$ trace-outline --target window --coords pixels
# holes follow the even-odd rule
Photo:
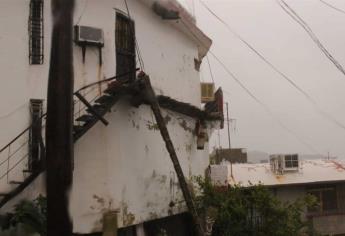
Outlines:
[[[136,63],[135,40],[135,31],[134,22],[130,19],[121,13],[117,13],[116,18],[116,30],[115,34],[116,52],[116,74],[119,75],[129,74],[120,78],[121,81],[134,81],[136,74],[135,68],[136,70]]]
[[[325,187],[309,189],[308,193],[312,195],[316,198],[318,202],[317,206],[309,209],[307,210],[311,213],[325,213],[332,212],[336,211],[338,207],[337,200],[337,193],[336,188],[335,186],[331,186],[329,187]]]
[[[43,0],[31,0],[30,3],[29,29],[29,63],[32,64],[43,64],[43,49],[44,51],[43,42],[43,32],[44,34],[43,25]]]
[[[30,102],[31,124],[32,124],[29,135],[29,165],[28,167],[30,171],[34,172],[38,170],[40,166],[40,161],[42,157],[41,154],[42,149],[41,148],[40,143],[42,140],[42,119],[41,119],[43,112],[43,100],[37,99],[31,99]]]
[[[298,155],[286,155],[285,158],[285,168],[298,168]]]

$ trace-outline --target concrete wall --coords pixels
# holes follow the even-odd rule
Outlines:
[[[71,210],[75,233],[88,233],[100,231],[102,215],[106,210],[117,210],[119,214],[119,226],[123,227],[185,211],[182,195],[178,186],[177,178],[159,132],[156,128],[152,113],[148,107],[132,108],[124,102],[120,102],[105,118],[111,123],[106,127],[99,123],[75,144],[75,160],[74,183],[71,195]],[[0,40],[0,68],[2,75],[0,90],[3,99],[0,103],[0,130],[0,147],[6,144],[29,124],[29,99],[34,98],[45,99],[49,67],[50,33],[52,27],[50,13],[50,1],[45,0],[45,30],[45,60],[43,65],[28,65],[28,32],[29,0],[1,0],[0,5],[0,22],[2,33]],[[150,76],[156,93],[170,96],[178,100],[200,106],[200,87],[199,74],[194,68],[194,58],[198,57],[197,45],[192,40],[169,23],[156,16],[142,1],[128,0],[131,17],[135,20],[136,33],[145,65],[145,70]],[[89,47],[86,52],[86,63],[82,63],[82,49],[74,45],[75,89],[98,80],[114,76],[116,71],[115,44],[115,17],[116,9],[126,12],[124,2],[119,0],[105,0],[99,1],[77,0],[75,12],[75,24],[99,27],[104,30],[105,44],[103,51],[104,66],[98,65],[98,50]],[[201,151],[196,149],[196,138],[193,134],[196,120],[168,111],[163,111],[179,158],[186,176],[203,175],[208,163],[208,147]],[[15,200],[6,205],[2,212],[9,210],[18,199],[33,198],[44,191],[42,177]],[[22,170],[25,166],[18,166],[10,178],[17,180],[23,179]],[[6,192],[12,188],[5,179],[0,179],[0,192]],[[0,167],[0,173],[6,172],[6,167]],[[169,207],[170,202],[174,202],[173,207]],[[0,158],[7,158],[5,153]]]

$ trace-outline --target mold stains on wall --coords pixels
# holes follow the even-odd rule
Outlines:
[[[159,129],[159,128],[157,123],[153,123],[150,121],[148,121],[146,125],[147,128],[152,131],[158,131]]]
[[[100,197],[95,194],[94,193],[93,197],[96,201],[97,203],[103,206],[104,206],[105,202],[104,198]]]
[[[159,129],[158,124],[151,121],[147,121],[146,125],[149,130],[158,131]],[[172,120],[172,117],[171,116],[167,114],[166,116],[165,114],[164,121],[166,125]]]
[[[179,120],[179,124],[184,130],[193,134],[194,134],[194,129],[189,127],[187,124],[186,120],[181,118]]]
[[[133,225],[133,224],[135,221],[135,215],[132,213],[128,211],[128,207],[126,203],[123,202],[122,205],[122,215],[123,225],[124,227],[128,226]]]
[[[132,123],[132,127],[138,130],[140,129],[139,123],[138,125],[133,119],[131,122]]]
[[[149,214],[149,218],[150,220],[154,220],[159,218],[159,215],[158,214],[154,212],[150,212]]]
[[[170,115],[168,113],[166,116],[165,114],[164,121],[166,125],[172,120],[172,119]]]
[[[158,173],[154,170],[153,170],[151,178],[151,181],[158,182],[160,184],[165,184],[167,180],[167,176],[165,175],[164,175],[156,174]]]
[[[191,179],[192,175],[192,169],[190,161],[189,160],[188,167],[188,175]]]
[[[108,200],[104,199],[104,198],[99,196],[95,194],[91,197],[94,199],[95,203],[95,204],[90,206],[90,209],[95,211],[102,212],[108,211],[112,209],[113,201],[112,199]]]
[[[148,156],[149,154],[149,149],[148,145],[145,145],[145,155]]]
[[[188,154],[191,154],[192,152],[192,144],[185,144],[185,149]]]
[[[155,178],[156,178],[157,175],[155,170],[153,170],[152,175],[153,180]]]

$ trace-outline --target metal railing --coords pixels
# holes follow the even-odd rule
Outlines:
[[[29,137],[30,131],[36,123],[33,122],[30,126],[25,129],[0,150],[0,181],[6,178],[7,185],[13,181],[17,183],[16,179],[17,178],[23,173],[23,179],[25,179],[27,174],[31,174],[34,170],[30,170],[29,167],[30,148],[29,147]],[[134,72],[130,72],[120,75],[116,76],[89,84],[77,90],[74,94],[74,126],[82,126],[84,122],[80,121],[76,121],[76,118],[80,117],[85,114],[91,114],[87,110],[88,106],[84,102],[80,100],[80,96],[90,104],[94,103],[98,98],[104,95],[104,90],[108,83],[116,80],[117,78],[125,76]],[[41,149],[45,150],[44,149],[45,143],[45,128],[46,114],[43,114],[37,122],[42,122],[41,139]],[[17,171],[15,176],[16,178],[11,178],[11,173],[15,172],[16,169]],[[3,194],[1,188],[0,190],[0,194]],[[21,170],[17,170],[21,165]],[[40,160],[42,164],[44,160]],[[137,72],[140,69],[136,69]]]

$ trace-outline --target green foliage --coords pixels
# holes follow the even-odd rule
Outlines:
[[[197,181],[201,191],[201,195],[195,199],[201,215],[210,216],[210,209],[214,209],[211,217],[215,220],[211,234],[215,236],[287,236],[308,235],[308,222],[303,221],[302,215],[307,206],[315,205],[315,200],[310,195],[291,203],[284,203],[278,200],[269,189],[260,185],[256,186],[252,185],[246,188],[239,186],[229,186],[221,188],[213,186],[210,182],[199,177],[198,176]]]
[[[29,201],[25,200],[19,203],[14,207],[14,211],[5,215],[1,217],[0,226],[2,230],[8,230],[16,227],[20,224],[24,226],[25,228],[29,228],[32,232],[38,233],[42,236],[46,236],[47,220],[47,202],[45,197],[40,196],[33,201]]]

